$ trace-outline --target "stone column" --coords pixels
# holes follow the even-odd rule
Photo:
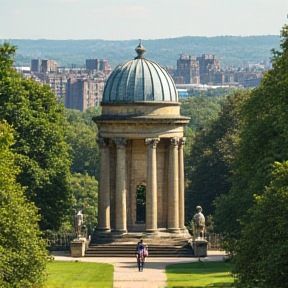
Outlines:
[[[184,185],[184,151],[183,153],[185,143],[185,139],[184,137],[180,139],[179,140],[179,165],[179,228],[181,229],[185,229],[185,204]]]
[[[100,138],[96,139],[100,149],[100,153],[101,157],[100,163],[99,187],[98,192],[98,223],[97,230],[108,232],[110,232],[110,175],[110,166],[109,139]]]
[[[147,158],[147,176],[146,199],[146,232],[157,232],[157,168],[156,153],[156,149],[157,143],[161,140],[158,138],[145,138],[145,144],[148,145]]]
[[[179,230],[179,187],[178,176],[179,178],[178,168],[179,164],[178,159],[178,142],[179,142],[178,138],[172,138],[171,141],[169,160],[169,172],[168,179],[169,183],[168,190],[168,230],[172,232],[178,232]]]
[[[125,149],[126,143],[126,139],[122,138],[113,138],[116,145],[117,150],[116,163],[116,194],[115,198],[116,206],[116,219],[115,232],[127,233],[127,227],[126,194],[126,153]]]

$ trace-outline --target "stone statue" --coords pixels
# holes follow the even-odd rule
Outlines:
[[[204,235],[205,223],[205,218],[203,214],[202,213],[202,208],[201,206],[197,206],[196,208],[197,212],[193,217],[192,221],[193,225],[193,240],[199,239],[203,239]]]
[[[75,231],[78,239],[79,237],[80,239],[81,234],[81,230],[83,222],[83,215],[81,210],[80,209],[76,215],[75,216],[74,223]]]

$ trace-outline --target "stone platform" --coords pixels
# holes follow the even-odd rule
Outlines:
[[[140,239],[143,239],[144,244],[148,246],[149,257],[193,257],[194,253],[191,244],[191,237],[187,230],[180,233],[172,233],[161,231],[156,233],[138,232],[122,234],[112,233],[95,232],[92,237],[90,245],[85,254],[86,257],[131,257],[135,256],[136,246]]]

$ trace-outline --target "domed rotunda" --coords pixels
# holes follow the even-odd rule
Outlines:
[[[130,102],[153,101],[157,102],[166,101],[178,101],[178,96],[174,82],[171,76],[158,64],[152,61],[147,60],[143,56],[146,50],[140,43],[139,46],[135,49],[138,55],[134,60],[130,60],[123,64],[118,66],[113,72],[109,78],[106,84],[102,101],[111,103],[114,102]]]
[[[183,148],[185,141],[183,136],[185,124],[189,123],[190,118],[181,116],[178,95],[173,79],[166,70],[156,63],[144,58],[145,48],[140,44],[136,47],[137,57],[115,68],[106,83],[101,104],[103,115],[93,118],[98,127],[98,142],[101,153],[101,163],[99,179],[98,206],[98,231],[123,233],[139,231],[156,233],[160,231],[171,232],[179,232],[185,229],[184,222],[184,171]]]

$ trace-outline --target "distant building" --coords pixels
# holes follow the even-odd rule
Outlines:
[[[188,90],[186,89],[177,89],[179,99],[182,98],[188,98],[189,96]]]
[[[55,60],[37,59],[32,59],[31,62],[31,66],[30,68],[31,72],[45,73],[48,72],[56,72],[57,70],[58,65],[56,61]]]
[[[38,59],[31,59],[31,63],[30,70],[32,72],[40,72],[40,61],[42,60]]]
[[[211,54],[202,54],[202,56],[197,57],[196,60],[197,60],[199,64],[200,82],[202,84],[208,84],[213,82],[213,79],[211,79],[212,74],[219,70],[219,62],[216,58],[215,60],[215,56]]]
[[[93,70],[95,71],[99,71],[99,60],[97,59],[86,59],[86,70],[93,71]]]
[[[244,69],[230,67],[229,69],[220,69],[219,61],[215,57],[213,54],[203,54],[197,57],[181,54],[179,59],[177,61],[177,70],[173,72],[173,78],[176,84],[180,85],[197,84],[213,86],[219,86],[227,85],[235,87],[242,87],[246,88],[251,87],[257,87],[260,83],[263,76],[263,72],[268,66],[262,63],[258,64],[250,64]]]
[[[99,62],[99,70],[102,71],[106,72],[110,70],[111,70],[111,68],[108,63],[108,61],[104,59],[100,59]]]
[[[174,80],[176,84],[199,84],[199,64],[195,57],[190,56],[182,54],[181,54],[179,59],[177,61],[177,71],[175,77],[174,75]]]
[[[87,72],[95,71],[93,72],[102,71],[107,72],[111,70],[111,67],[109,65],[107,60],[103,59],[86,59],[86,68]]]
[[[66,75],[60,74],[56,74],[52,73],[54,74],[48,74],[46,77],[46,83],[49,84],[49,85],[51,89],[55,94],[59,100],[64,98],[66,93],[66,89],[67,79]]]
[[[83,111],[90,107],[99,105],[102,98],[104,87],[104,81],[102,80],[82,78],[68,78],[67,80],[65,100],[65,107],[68,108]]]
[[[196,57],[188,55],[181,54],[179,59],[177,61],[177,70],[174,76],[174,80],[176,84],[208,84],[213,82],[215,77],[214,76],[217,71],[219,71],[219,62],[214,55],[210,54],[202,54],[202,56]]]

